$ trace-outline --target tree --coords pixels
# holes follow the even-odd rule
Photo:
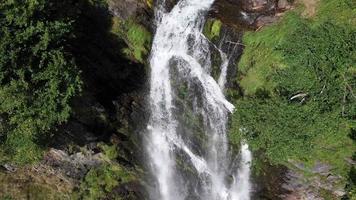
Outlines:
[[[68,49],[66,41],[73,37],[72,30],[72,21],[60,15],[56,15],[52,12],[58,12],[55,8],[57,2],[50,0],[6,0],[0,4],[0,113],[3,120],[2,124],[7,124],[2,142],[8,152],[14,155],[14,161],[22,163],[34,160],[40,156],[37,141],[45,136],[53,126],[66,121],[70,115],[70,100],[80,91],[81,85],[80,74],[73,57]]]

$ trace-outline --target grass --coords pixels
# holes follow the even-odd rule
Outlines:
[[[284,68],[287,66],[283,61],[282,53],[274,50],[276,50],[280,44],[284,42],[286,36],[297,27],[301,20],[300,20],[299,16],[294,13],[289,13],[282,21],[267,28],[263,28],[260,32],[250,32],[246,33],[243,39],[246,47],[243,55],[238,65],[239,74],[238,81],[242,87],[246,95],[254,95],[259,90],[265,90],[272,93],[276,85],[271,80],[271,75],[275,70]]]
[[[317,15],[316,16],[316,23],[318,23],[322,21],[328,21],[335,24],[340,25],[349,24],[354,30],[356,26],[356,1],[352,0],[321,0],[320,6],[319,6]]]
[[[243,91],[243,97],[235,97],[236,112],[233,114],[230,141],[234,144],[238,145],[242,138],[247,139],[254,151],[263,150],[271,163],[290,166],[290,160],[305,164],[310,169],[318,162],[326,163],[332,167],[332,173],[343,177],[342,183],[346,182],[350,167],[345,160],[351,158],[356,149],[355,144],[349,136],[350,130],[354,126],[356,101],[352,94],[356,92],[353,87],[356,83],[355,74],[356,57],[354,52],[356,45],[354,41],[355,33],[355,26],[356,2],[344,0],[321,0],[315,16],[308,18],[302,16],[303,10],[299,8],[286,14],[280,21],[273,25],[264,27],[260,31],[246,33],[243,40],[246,47],[238,66],[239,75],[237,80]],[[290,100],[292,96],[302,93],[307,94],[306,98]]]
[[[0,172],[0,200],[21,199],[51,200],[70,200],[71,186],[63,182],[59,178],[54,175],[50,175],[45,173],[36,172],[27,168],[18,168],[15,173],[8,173]]]
[[[108,145],[104,143],[99,143],[98,146],[102,151],[107,158],[111,160],[113,160],[117,158],[119,154],[118,149],[117,151],[117,146],[115,145]]]

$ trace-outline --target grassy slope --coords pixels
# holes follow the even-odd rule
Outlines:
[[[352,93],[355,93],[355,53],[352,53],[356,46],[352,39],[355,35],[355,3],[349,0],[321,0],[315,16],[308,18],[302,17],[303,7],[286,14],[280,22],[256,32],[250,32],[245,35],[244,40],[246,48],[239,64],[239,74],[238,81],[244,92],[244,97],[236,100],[237,109],[232,121],[232,128],[231,141],[238,144],[241,137],[247,138],[254,149],[265,149],[266,155],[272,163],[288,164],[290,159],[306,163],[310,168],[317,160],[332,165],[334,173],[346,176],[350,166],[344,160],[351,157],[355,147],[353,141],[349,138],[350,128],[355,126],[354,122],[356,101]],[[306,93],[307,97],[303,100],[299,97],[295,102],[288,99],[298,93]]]

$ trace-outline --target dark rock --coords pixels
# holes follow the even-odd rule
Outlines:
[[[275,3],[274,0],[243,0],[245,1],[240,1],[242,2],[242,6],[243,10],[250,12],[257,12],[266,11],[273,7],[274,3]]]
[[[122,184],[114,188],[110,194],[105,199],[105,200],[114,199],[118,196],[129,196],[129,199],[132,200],[143,200],[148,199],[149,194],[142,190],[143,186],[139,181],[132,181],[125,184]]]
[[[103,158],[101,154],[93,154],[89,153],[86,155],[80,152],[76,153],[72,155],[69,155],[65,152],[61,150],[53,149],[51,149],[44,157],[44,162],[45,164],[63,172],[63,174],[67,175],[67,176],[76,180],[81,180],[85,175],[91,168],[97,167],[102,163],[104,162]]]
[[[109,9],[113,14],[113,15],[118,17],[124,20],[126,20],[132,17],[135,17],[144,10],[146,10],[148,9],[145,4],[141,1],[135,0],[111,0],[107,2],[109,3]]]
[[[289,9],[291,8],[291,4],[287,1],[289,0],[278,0],[278,5],[277,3],[278,9],[284,9],[282,10]]]
[[[351,158],[346,158],[345,160],[348,164],[352,165],[356,165],[356,161]]]
[[[319,174],[314,176],[308,177],[304,176],[302,172],[294,170],[295,171],[289,170],[285,177],[285,181],[282,187],[288,191],[280,196],[284,199],[296,200],[303,199],[322,200],[324,199],[320,191],[326,192],[333,196],[337,199],[341,198],[345,193],[343,188],[338,187],[341,177],[332,175],[329,173],[325,173],[331,168],[324,164],[320,164],[313,168],[315,173]],[[325,175],[322,174],[329,174]]]
[[[326,174],[326,175],[330,173],[331,169],[332,169],[331,166],[323,163],[317,162],[313,168],[311,169],[312,173],[322,174]]]
[[[256,29],[262,26],[270,24],[277,21],[280,17],[282,13],[292,8],[292,4],[285,0],[241,0],[217,0],[214,4],[211,12],[211,16],[221,19],[225,24],[229,24],[235,28],[244,29]]]
[[[253,28],[251,27],[255,20],[255,18],[254,14],[249,13],[243,10],[243,6],[241,1],[219,0],[217,0],[213,5],[210,14],[212,17],[220,19],[223,23],[230,26],[235,28],[236,29]]]
[[[255,26],[257,27],[261,27],[263,26],[272,24],[278,20],[279,19],[275,17],[277,16],[261,16],[257,18],[255,22]]]
[[[2,168],[6,171],[11,173],[16,172],[17,168],[17,167],[11,164],[6,163],[6,164],[1,165],[1,169]]]

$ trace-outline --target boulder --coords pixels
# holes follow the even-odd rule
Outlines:
[[[277,5],[278,9],[283,9],[281,10],[290,9],[291,8],[291,4],[287,1],[289,0],[278,0],[278,4]]]
[[[219,19],[224,23],[239,29],[257,29],[262,26],[270,24],[277,21],[284,12],[292,8],[292,4],[287,0],[216,0],[212,7],[211,16]]]
[[[265,11],[269,9],[271,5],[273,5],[274,2],[270,0],[245,0],[240,2],[242,2],[242,8],[246,11],[252,12],[256,12]]]
[[[125,20],[129,19],[129,18],[137,15],[140,9],[145,9],[146,7],[141,1],[135,0],[111,0],[107,2],[109,3],[109,9],[113,14],[114,15],[121,18],[121,19]]]
[[[51,149],[44,157],[44,164],[53,167],[53,168],[62,172],[69,177],[74,179],[79,180],[84,177],[87,172],[92,168],[100,166],[104,161],[103,157],[100,152],[99,154],[93,154],[92,152],[88,152],[85,156],[81,151],[72,155],[71,155],[61,150],[55,149]]]

